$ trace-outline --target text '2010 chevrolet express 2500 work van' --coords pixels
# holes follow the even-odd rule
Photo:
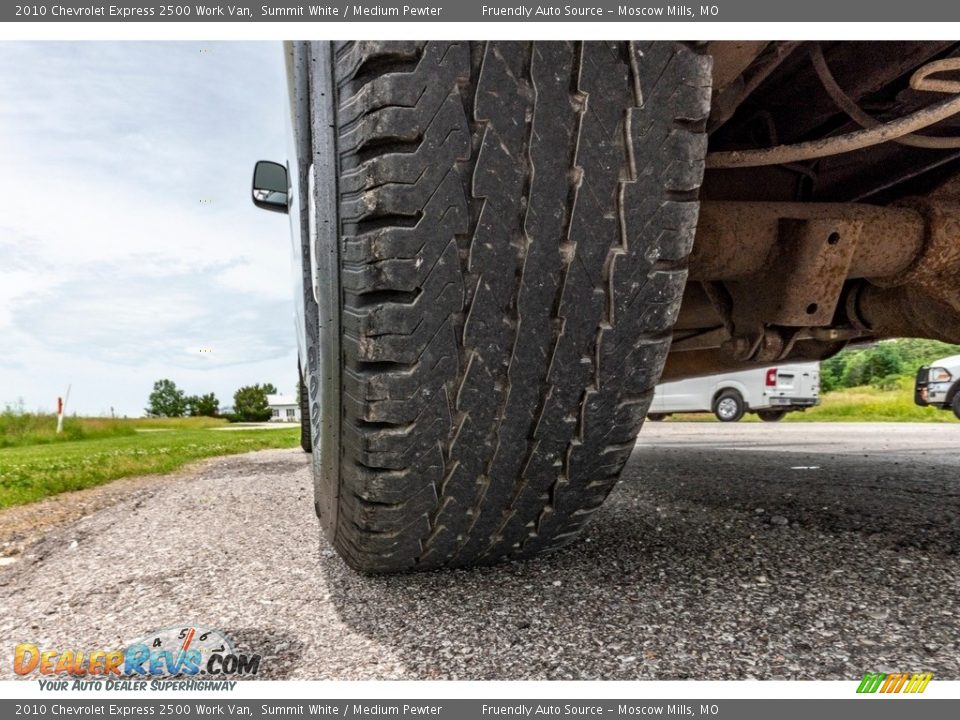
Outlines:
[[[848,344],[910,335],[960,343],[960,83],[958,42],[292,42],[286,45],[293,147],[285,164],[260,163],[254,173],[253,198],[259,206],[290,214],[294,252],[306,447],[312,447],[316,508],[323,531],[347,563],[367,573],[470,565],[531,556],[572,542],[618,480],[659,382],[830,357]]]

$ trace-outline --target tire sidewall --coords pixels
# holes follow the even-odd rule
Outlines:
[[[769,411],[758,411],[757,414],[760,419],[765,422],[778,422],[787,416],[787,411],[781,410],[773,411],[767,410]]]
[[[309,384],[309,380],[304,374],[301,361],[298,358],[298,377],[299,383],[298,392],[298,396],[301,415],[300,420],[300,443],[301,447],[305,453],[311,453],[313,445],[313,426],[311,420],[309,394],[308,390]]]
[[[300,161],[305,169],[307,209],[305,220],[308,225],[306,256],[314,265],[311,292],[316,302],[305,301],[311,311],[304,314],[308,324],[305,380],[309,397],[315,508],[324,535],[332,542],[337,529],[340,474],[340,418],[341,384],[340,331],[341,322],[339,236],[339,205],[337,187],[339,168],[337,162],[313,162],[315,157],[336,158],[335,104],[336,94],[333,74],[332,43],[328,41],[306,41],[301,46],[303,62],[310,68],[303,71],[312,99],[309,115],[310,156]]]

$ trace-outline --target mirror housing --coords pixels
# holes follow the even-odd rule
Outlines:
[[[252,186],[252,198],[254,205],[259,208],[275,212],[288,213],[289,207],[289,184],[287,167],[279,163],[260,160],[255,165]]]

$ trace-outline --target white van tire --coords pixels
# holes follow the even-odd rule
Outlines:
[[[722,422],[737,422],[741,420],[746,411],[746,405],[742,396],[737,390],[731,389],[726,389],[717,395],[713,405],[713,411],[718,420]]]
[[[336,192],[321,256],[330,275],[318,284],[338,291],[328,306],[321,302],[321,347],[333,355],[319,379],[330,386],[321,396],[330,429],[326,443],[314,442],[317,511],[325,534],[350,567],[369,573],[474,565],[528,557],[572,542],[611,489],[631,451],[663,368],[686,279],[707,142],[705,127],[710,95],[710,59],[702,47],[678,43],[491,43],[348,42],[311,44],[314,152],[339,162],[323,164],[315,193]]]
[[[788,411],[786,410],[760,410],[756,412],[760,419],[765,422],[779,422],[785,417]]]

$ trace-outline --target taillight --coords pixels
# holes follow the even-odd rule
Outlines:
[[[771,368],[766,371],[765,384],[768,387],[776,387],[777,383],[778,368]]]

